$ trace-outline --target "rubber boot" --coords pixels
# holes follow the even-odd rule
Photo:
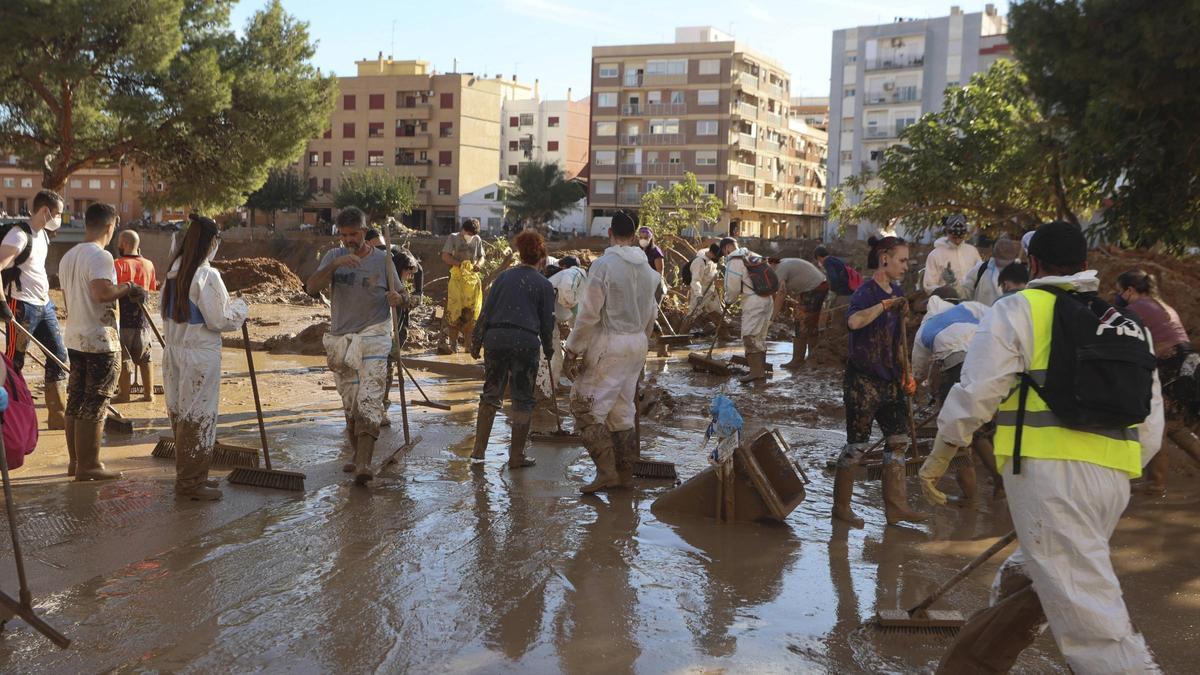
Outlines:
[[[798,369],[804,365],[807,357],[807,338],[801,334],[799,326],[797,326],[795,336],[793,340],[793,347],[792,358],[786,363],[782,365],[782,368],[789,369]]]
[[[766,379],[766,372],[765,368],[766,362],[766,352],[747,352],[746,356],[746,360],[749,367],[749,373],[739,379],[740,382],[747,383]]]
[[[201,439],[200,429],[195,423],[184,421],[177,421],[173,426],[177,446],[176,457],[176,471],[175,492],[177,498],[195,501],[216,501],[222,498],[222,493],[217,487],[218,483],[208,478],[208,472],[212,457],[211,450],[202,451],[200,447]]]
[[[67,476],[71,477],[75,476],[77,468],[77,461],[75,441],[76,418],[72,416],[65,416],[65,434],[68,456]]]
[[[66,392],[66,383],[63,379],[55,382],[46,383],[44,390],[47,413],[47,430],[62,430],[65,426],[64,412],[67,397]]]
[[[1004,674],[1010,672],[1021,653],[1032,644],[1041,632],[1047,621],[1039,599],[1029,579],[1017,574],[1006,574],[1002,566],[996,604],[976,612],[960,630],[942,658],[936,672],[941,675],[956,675],[961,673],[984,674]]]
[[[600,491],[620,487],[620,479],[617,473],[615,463],[615,454],[612,435],[604,425],[596,424],[584,428],[581,434],[585,447],[596,465],[597,472],[593,481],[580,489],[583,494],[590,494]]]
[[[464,322],[462,329],[460,332],[463,344],[463,351],[469,355],[473,338],[475,324],[474,320]],[[457,349],[456,344],[453,348]]]
[[[964,465],[957,470],[956,475],[957,482],[963,495],[952,500],[955,505],[961,508],[975,508],[977,504],[977,499],[978,495],[976,471],[974,465]]]
[[[498,408],[489,404],[481,402],[478,409],[475,436],[471,459],[472,463],[482,463],[484,459],[494,420]]]
[[[510,418],[511,436],[508,465],[509,469],[516,469],[534,466],[537,461],[524,455],[524,451],[530,430],[532,412],[514,412]]]
[[[365,485],[374,479],[374,474],[371,463],[375,445],[376,439],[370,435],[365,433],[359,435],[357,440],[355,452],[355,482],[359,485]]]
[[[905,521],[912,522],[923,522],[927,516],[908,507],[904,465],[902,461],[888,463],[884,465],[883,486],[883,493],[885,505],[885,514],[888,525],[894,525]]]
[[[451,326],[447,325],[443,341],[437,348],[438,353],[444,355],[450,355],[456,353],[457,349],[458,334],[458,330],[457,326]]]
[[[355,470],[354,457],[357,435],[355,431],[355,420],[353,416],[347,414],[346,419],[346,430],[348,437],[348,450],[343,453],[345,460],[341,470],[346,473],[351,473]]]
[[[75,449],[77,462],[75,480],[81,482],[110,480],[122,478],[121,472],[110,472],[105,470],[105,466],[100,462],[99,456],[104,423],[99,421],[76,419],[75,424]]]
[[[1160,497],[1166,495],[1166,484],[1169,459],[1166,447],[1161,447],[1146,466],[1144,471],[1145,479],[1139,487],[1141,493],[1151,496]]]
[[[122,360],[118,381],[118,391],[111,403],[126,403],[130,401],[132,373],[130,361]]]
[[[142,402],[155,402],[154,383],[154,370],[153,365],[149,360],[146,363],[139,366],[143,389]]]
[[[637,456],[637,428],[612,433],[614,453],[614,464],[620,487],[627,488],[633,488],[633,464]]]
[[[851,503],[855,468],[851,466],[843,466],[839,464],[835,471],[834,481],[832,518],[845,522],[856,528],[864,528],[864,521],[853,513]]]

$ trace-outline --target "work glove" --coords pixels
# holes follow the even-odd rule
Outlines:
[[[577,377],[584,371],[582,360],[579,355],[566,351],[562,370],[564,375],[573,382]]]
[[[14,316],[7,302],[0,302],[0,320],[6,322],[10,322],[14,320]]]
[[[940,433],[935,438],[932,449],[922,465],[918,475],[924,497],[933,505],[941,506],[947,504],[947,498],[945,494],[937,489],[936,485],[938,481],[947,471],[951,462],[958,452],[958,448],[948,443]]]
[[[915,379],[912,375],[907,375],[903,383],[903,391],[910,397],[915,396],[917,389],[917,383]]]

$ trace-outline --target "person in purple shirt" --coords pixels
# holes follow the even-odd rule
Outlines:
[[[900,367],[898,350],[908,348],[900,344],[901,322],[905,317],[906,302],[899,283],[908,270],[910,248],[902,238],[889,236],[878,239],[871,237],[868,265],[875,273],[853,293],[847,312],[847,325],[849,329],[849,356],[844,379],[844,403],[846,416],[847,444],[837,463],[835,474],[832,517],[860,528],[864,522],[851,511],[851,499],[855,471],[869,445],[872,423],[877,421],[885,438],[883,490],[887,524],[925,520],[924,514],[908,509],[905,480],[905,453],[908,443],[907,402],[916,387],[910,376],[906,379]]]

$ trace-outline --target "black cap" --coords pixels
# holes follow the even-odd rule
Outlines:
[[[708,251],[713,254],[714,257],[719,259],[722,255],[721,248],[719,245],[714,243],[710,245]]]
[[[1086,262],[1088,246],[1087,241],[1080,227],[1064,221],[1056,221],[1039,226],[1029,244],[1029,255],[1044,263],[1060,267],[1080,266]]]
[[[373,227],[366,228],[365,239],[367,241],[369,241],[380,238],[380,233],[378,229]]]
[[[565,269],[581,265],[579,259],[573,255],[569,255],[562,258],[558,261],[558,267],[561,269]]]
[[[737,245],[736,239],[729,237],[723,237],[719,242],[719,246],[722,250],[727,244]]]

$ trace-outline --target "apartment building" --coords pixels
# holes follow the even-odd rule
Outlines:
[[[170,209],[144,210],[141,198],[143,193],[161,190],[163,186],[151,183],[145,173],[132,163],[79,170],[70,175],[60,193],[65,199],[64,221],[80,224],[87,207],[96,202],[113,204],[124,222],[145,218],[156,222],[186,218],[185,209]],[[0,158],[0,215],[13,218],[27,215],[35,195],[41,189],[43,173],[22,168],[16,156],[7,155]]]
[[[727,34],[708,26],[677,28],[674,43],[592,47],[592,69],[589,201],[591,217],[607,216],[617,209],[638,209],[642,195],[657,186],[667,186],[691,171],[711,195],[717,196],[726,204],[719,221],[711,226],[710,232],[736,232],[745,236],[793,237],[802,232],[807,215],[802,191],[803,171],[795,155],[796,137],[789,127],[789,74],[778,62],[751,50]]]
[[[829,115],[829,97],[791,97],[790,102],[790,110],[792,118],[801,120],[809,127],[824,131],[828,131]]]
[[[501,155],[499,180],[514,180],[521,164],[532,161],[559,164],[568,179],[578,176],[587,164],[590,120],[590,104],[588,100],[572,101],[570,88],[565,100],[540,100],[538,84],[535,79],[533,98],[524,99],[511,98],[503,102],[501,117],[502,122]]]
[[[357,76],[339,78],[339,97],[328,129],[322,137],[310,141],[301,163],[317,193],[306,209],[305,217],[332,220],[333,196],[344,173],[366,169],[413,176],[419,185],[414,212],[402,219],[408,227],[444,232],[454,231],[459,221],[459,198],[496,181],[500,164],[501,112],[506,100],[533,98],[532,86],[499,76],[478,77],[471,73],[435,73],[426,61],[384,59],[381,53],[376,59],[356,62]]]
[[[965,13],[955,5],[948,16],[921,20],[898,19],[890,24],[836,30],[833,34],[829,123],[829,187],[831,191],[850,176],[877,169],[886,150],[897,143],[900,132],[924,113],[941,110],[945,88],[965,83],[973,74],[989,67],[997,59],[1010,54],[1005,36],[1008,22],[991,3],[982,12]],[[867,238],[880,224],[846,223],[847,237]],[[831,232],[838,224],[830,223]]]

